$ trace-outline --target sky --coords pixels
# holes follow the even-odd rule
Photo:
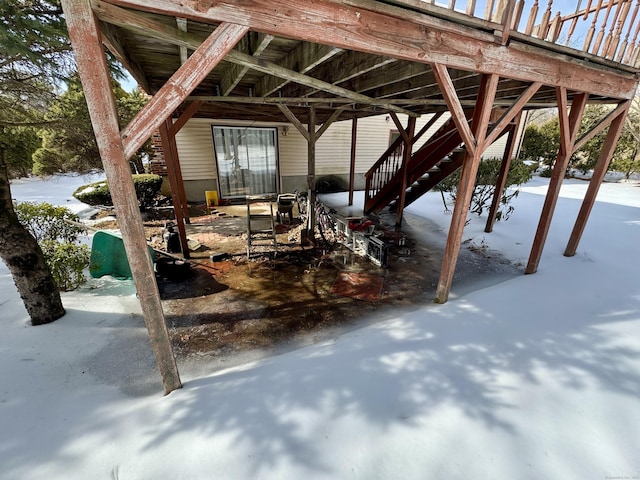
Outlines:
[[[3,330],[0,340],[0,480],[65,479],[417,479],[631,479],[640,477],[640,287],[637,276],[640,269],[640,188],[637,183],[604,183],[576,256],[567,259],[562,253],[587,185],[583,180],[565,180],[538,273],[531,275],[520,274],[492,286],[460,291],[457,277],[448,303],[436,306],[428,299],[411,307],[368,318],[368,325],[300,349],[225,368],[204,358],[178,362],[184,387],[164,397],[132,283],[104,277],[62,296],[68,314],[52,324],[32,328],[6,267],[0,262],[0,314]],[[485,245],[487,255],[501,254],[523,271],[549,180],[536,177],[521,189],[513,216],[488,235],[483,232],[485,218],[472,216],[464,234],[465,245]],[[445,236],[451,216],[444,214],[440,194],[428,194],[408,208],[406,230],[413,235]],[[15,198],[45,200],[83,210],[69,195],[83,178],[63,177],[44,183],[34,178],[12,183]],[[345,204],[346,194],[324,197],[329,204]]]

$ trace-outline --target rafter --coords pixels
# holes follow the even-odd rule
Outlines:
[[[346,51],[343,50],[341,54],[334,57],[329,61],[313,69],[313,77],[337,85],[370,72],[380,71],[385,67],[398,61],[392,58],[375,55],[370,55],[364,56],[356,52],[350,50]],[[295,84],[285,86],[282,92],[282,96],[305,96],[312,95],[318,91],[309,87]]]
[[[229,95],[250,69],[247,67],[235,64],[229,64],[223,73],[220,83],[221,93],[224,96]],[[275,37],[271,35],[254,32],[248,32],[246,47],[247,51],[243,52],[259,58]]]
[[[325,45],[301,42],[294,51],[287,55],[284,60],[280,65],[285,68],[299,73],[304,74],[338,54],[342,51],[341,49]],[[268,96],[281,88],[290,81],[280,77],[268,76],[264,76],[256,89],[256,96]]]
[[[179,45],[183,45],[193,49],[198,48],[203,40],[187,32],[182,32],[177,29],[134,12],[110,5],[98,0],[96,4],[96,14],[104,21],[162,40]],[[369,97],[296,72],[276,64],[259,59],[235,50],[226,52],[225,60],[271,75],[299,83],[347,98],[359,103],[371,104],[373,100]],[[412,116],[417,116],[413,112],[396,106],[389,102],[376,102],[376,104],[388,110]]]

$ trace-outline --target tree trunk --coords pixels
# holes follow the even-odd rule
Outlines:
[[[0,144],[0,256],[9,269],[31,320],[32,325],[39,325],[49,323],[63,316],[65,312],[58,290],[39,245],[24,226],[20,224],[15,214],[13,206],[5,161],[5,150]]]

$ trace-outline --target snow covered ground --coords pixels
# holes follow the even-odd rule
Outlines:
[[[63,296],[68,315],[50,325],[32,328],[5,265],[0,263],[0,379],[0,479],[64,479],[587,479],[640,478],[640,192],[636,184],[604,184],[575,258],[561,256],[588,184],[572,179],[564,184],[538,273],[465,294],[454,294],[446,305],[429,304],[397,312],[397,316],[319,344],[214,373],[202,364],[198,370],[181,365],[184,388],[164,397],[132,284],[109,279],[91,280],[84,288]],[[489,234],[483,233],[484,218],[473,217],[464,238],[501,252],[515,263],[526,264],[548,182],[537,177],[522,189],[513,216]],[[30,179],[12,184],[14,197],[70,205],[69,194],[81,180],[64,178],[54,185]],[[413,231],[419,233],[422,214],[445,232],[451,217],[443,214],[440,194],[426,196],[408,209]]]

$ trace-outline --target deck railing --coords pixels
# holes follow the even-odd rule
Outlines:
[[[517,32],[594,55],[635,68],[639,66],[640,46],[637,41],[640,28],[640,0],[577,0],[575,9],[566,7],[570,3],[566,0],[557,1],[556,4],[561,4],[561,9],[554,8],[554,0],[486,0],[483,12],[478,6],[477,0],[422,0],[427,3],[478,18],[502,24],[504,29]]]

